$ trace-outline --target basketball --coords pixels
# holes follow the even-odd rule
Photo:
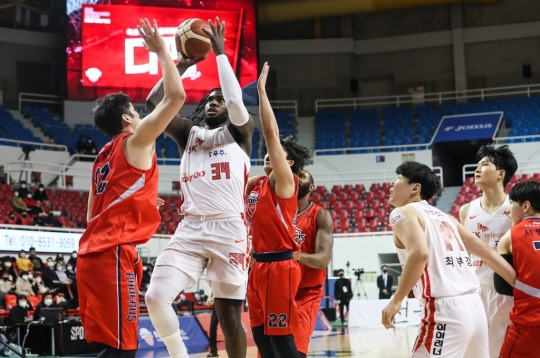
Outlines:
[[[186,20],[177,28],[175,38],[177,50],[179,52],[186,58],[197,58],[205,56],[210,51],[211,47],[210,40],[202,30],[204,28],[210,30],[208,22],[196,18],[192,18]]]

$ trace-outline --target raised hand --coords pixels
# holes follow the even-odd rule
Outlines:
[[[264,91],[266,90],[265,85],[266,87],[266,84],[268,73],[270,67],[268,64],[268,62],[265,62],[261,71],[258,81],[257,85],[258,91]]]
[[[146,49],[151,52],[158,53],[165,50],[165,43],[158,30],[157,22],[155,19],[153,22],[153,26],[151,26],[149,20],[145,18],[140,20],[140,24],[137,25],[137,29],[144,41],[143,44]]]
[[[215,20],[215,26],[209,18],[208,22],[211,30],[209,30],[203,27],[202,31],[210,38],[212,50],[215,54],[217,56],[221,54],[225,54],[224,42],[225,40],[224,34],[225,32],[225,21],[220,22],[219,18],[217,16]]]

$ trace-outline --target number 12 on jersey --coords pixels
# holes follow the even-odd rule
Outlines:
[[[222,175],[224,175],[224,179],[230,179],[230,169],[229,162],[222,162],[220,163],[213,163],[211,164],[212,172],[211,170],[212,176],[212,180],[218,180],[222,179]]]

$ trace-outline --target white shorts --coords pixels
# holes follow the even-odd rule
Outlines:
[[[475,293],[459,296],[435,299],[424,306],[424,316],[421,323],[420,330],[413,349],[413,357],[483,358],[488,358],[487,322],[479,295]]]
[[[192,277],[195,281],[199,279],[205,268],[207,269],[207,279],[213,287],[215,283],[223,283],[243,287],[243,293],[236,289],[233,297],[219,297],[224,298],[244,299],[246,289],[249,252],[247,228],[243,218],[207,219],[202,220],[197,218],[185,217],[181,222],[166,248],[161,252],[156,261],[155,266],[172,266]]]
[[[506,335],[507,330],[510,325],[510,320],[509,315],[513,306],[514,300],[512,296],[501,295],[496,292],[495,289],[490,287],[481,285],[480,287],[479,294],[482,300],[485,311],[487,317],[488,329],[489,356],[493,358],[498,358]]]

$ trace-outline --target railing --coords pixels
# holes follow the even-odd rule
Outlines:
[[[68,150],[67,146],[58,144],[52,144],[35,142],[27,141],[14,140],[5,138],[0,138],[0,145],[4,145],[20,147],[30,146],[36,149],[46,150],[59,151],[67,152]]]
[[[394,180],[396,176],[395,170],[383,170],[379,171],[361,171],[339,172],[339,179],[336,179],[336,173],[317,173],[317,183],[322,185],[327,184],[356,184],[360,182],[390,182]],[[444,181],[444,172],[442,167],[434,167],[432,168],[442,185]]]
[[[527,174],[540,173],[540,163],[537,159],[532,161],[524,161],[518,162],[518,168],[515,174]],[[462,177],[463,183],[465,183],[466,177],[474,175],[478,164],[467,164],[462,167]]]
[[[495,144],[503,144],[508,143],[508,141],[522,140],[523,142],[527,142],[540,141],[540,135],[527,135],[523,136],[503,137],[494,137],[493,139],[495,142]]]
[[[293,100],[274,100],[276,101],[271,101],[271,106],[273,110],[285,109],[288,110],[293,110],[296,120],[298,117],[298,105],[297,101]]]
[[[339,154],[357,154],[376,153],[401,152],[405,151],[422,150],[426,150],[431,149],[432,141],[429,143],[416,144],[404,145],[396,145],[369,147],[351,147],[343,148],[321,149],[316,149],[313,156],[314,158],[318,156],[327,155],[326,153]]]
[[[482,89],[476,89],[461,91],[453,91],[433,93],[417,94],[410,94],[394,96],[361,97],[353,98],[331,99],[320,99],[315,101],[315,108],[316,112],[324,108],[350,108],[357,109],[361,107],[392,106],[400,106],[406,104],[415,104],[434,103],[441,104],[445,102],[456,101],[461,101],[469,99],[478,99],[483,100],[494,97],[503,97],[519,95],[524,95],[528,97],[534,93],[540,93],[540,84],[533,85],[501,87]]]
[[[25,180],[28,182],[32,172],[38,172],[42,174],[49,174],[54,177],[58,176],[61,180],[58,186],[65,187],[66,183],[66,173],[65,171],[66,165],[62,164],[39,162],[24,160],[8,163],[6,167],[7,183],[10,184],[12,175],[18,173],[20,177],[25,176]],[[90,175],[86,170],[85,173],[70,173],[67,175],[74,177],[82,177],[86,178]]]
[[[22,109],[22,103],[30,103],[51,104],[61,104],[62,100],[61,96],[55,95],[39,94],[35,93],[21,92],[18,96],[18,107],[19,113]]]

